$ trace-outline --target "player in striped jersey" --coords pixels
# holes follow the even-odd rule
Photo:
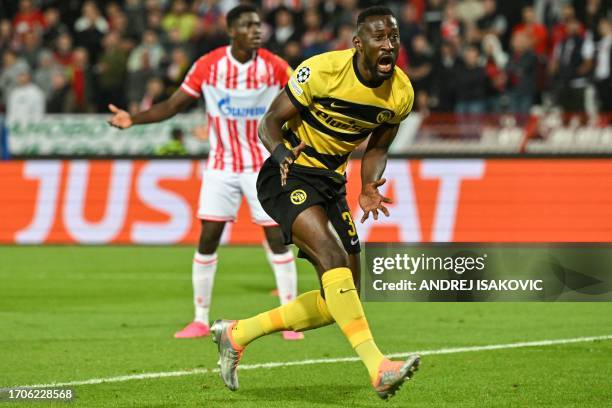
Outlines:
[[[247,5],[239,5],[228,12],[226,19],[231,46],[221,47],[199,58],[192,66],[179,89],[167,100],[153,106],[148,110],[133,115],[112,105],[108,106],[114,115],[109,121],[111,125],[124,129],[133,125],[157,122],[167,119],[189,106],[195,98],[203,97],[206,105],[210,149],[209,158],[203,176],[198,213],[202,226],[198,249],[193,260],[192,273],[194,292],[195,320],[174,336],[178,338],[202,337],[210,334],[208,315],[217,260],[216,252],[226,222],[234,221],[243,195],[248,201],[253,221],[263,226],[266,238],[266,252],[275,275],[281,304],[285,304],[295,298],[297,291],[296,270],[292,252],[285,246],[280,229],[262,208],[257,198],[256,185],[257,173],[269,155],[259,140],[257,133],[258,122],[271,102],[287,83],[291,70],[287,63],[267,50],[261,48],[261,21],[256,9]],[[289,330],[282,333],[287,340],[301,339],[304,335]]]

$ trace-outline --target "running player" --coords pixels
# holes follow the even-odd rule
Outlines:
[[[195,312],[195,320],[174,336],[178,338],[191,338],[209,335],[209,311],[214,278],[217,267],[217,250],[226,221],[234,221],[243,195],[248,201],[253,221],[263,226],[267,242],[266,252],[275,276],[281,305],[294,299],[297,293],[296,268],[292,252],[284,245],[280,229],[262,208],[257,198],[256,187],[257,174],[268,154],[257,137],[258,122],[274,98],[285,85],[292,71],[287,63],[267,50],[261,48],[261,21],[254,6],[239,5],[228,12],[226,19],[231,45],[219,48],[199,58],[190,69],[181,86],[169,99],[133,116],[113,105],[108,105],[113,115],[108,123],[123,130],[134,125],[163,121],[188,107],[194,99],[203,96],[206,104],[210,144],[209,160],[203,174],[199,203],[198,216],[201,220],[201,232],[198,248],[193,260],[192,272]],[[290,340],[302,339],[302,333],[283,331],[283,338]]]
[[[380,212],[389,215],[385,204],[391,202],[377,190],[385,181],[382,176],[386,163],[388,149],[396,134],[400,122],[407,117],[412,107],[414,95],[409,78],[395,65],[400,44],[397,20],[387,7],[371,7],[361,12],[357,21],[357,34],[353,40],[354,49],[330,52],[308,59],[296,69],[284,91],[275,99],[261,122],[259,135],[266,147],[272,154],[261,169],[257,184],[258,196],[264,208],[281,227],[286,243],[294,242],[315,267],[321,282],[321,289],[305,293],[286,305],[244,320],[217,320],[212,327],[213,339],[218,345],[222,380],[230,390],[238,389],[237,366],[246,346],[258,337],[280,330],[304,331],[336,322],[365,365],[375,390],[382,399],[392,396],[406,379],[411,377],[421,361],[415,354],[403,362],[395,362],[385,358],[374,342],[358,295],[360,245],[346,199],[345,172],[350,153],[370,135],[361,166],[362,187],[358,202],[364,212],[362,223],[371,214],[376,221]]]

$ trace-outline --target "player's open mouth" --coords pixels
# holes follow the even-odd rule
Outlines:
[[[377,69],[382,73],[390,73],[392,70],[394,65],[392,56],[390,55],[382,55],[378,60],[377,65]]]

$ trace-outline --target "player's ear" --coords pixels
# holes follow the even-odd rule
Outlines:
[[[362,51],[362,44],[361,40],[358,36],[354,36],[352,42],[353,42],[353,46],[360,52]]]
[[[235,29],[233,25],[231,25],[227,27],[227,34],[229,38],[233,40],[235,37]]]

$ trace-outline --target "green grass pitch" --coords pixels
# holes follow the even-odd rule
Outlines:
[[[135,374],[216,367],[216,349],[210,339],[176,340],[171,336],[192,318],[191,277],[192,247],[10,247],[0,247],[0,387],[75,381]],[[587,407],[612,406],[612,340],[569,344],[424,356],[421,369],[388,404],[380,400],[371,389],[365,370],[359,362],[304,365],[239,371],[241,389],[235,393],[225,389],[217,373],[213,373],[75,386],[76,400],[72,403],[35,403],[31,406],[131,407],[264,407],[341,406],[364,407],[390,406],[405,407],[535,407],[558,406]],[[376,341],[385,353],[390,353],[612,334],[612,303],[368,303],[364,306]],[[211,318],[244,318],[277,305],[277,299],[268,294],[275,284],[261,247],[228,247],[220,249]],[[242,364],[355,356],[348,343],[335,325],[306,333],[305,341],[288,343],[275,333],[248,346]],[[298,261],[300,291],[317,288],[315,272],[305,261]],[[21,403],[9,406],[21,407],[29,404]]]

